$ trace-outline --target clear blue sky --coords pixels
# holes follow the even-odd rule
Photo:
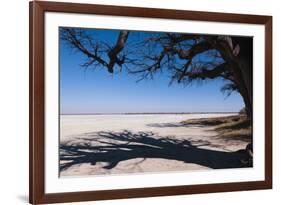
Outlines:
[[[201,84],[194,84],[191,86],[185,86],[175,83],[169,86],[170,79],[167,73],[158,74],[153,80],[147,80],[136,82],[138,78],[132,75],[128,75],[125,70],[119,73],[111,74],[104,69],[91,69],[85,70],[80,66],[85,60],[85,56],[78,52],[73,52],[64,42],[60,41],[60,111],[62,114],[95,113],[108,113],[153,112],[237,112],[244,106],[242,98],[237,92],[228,97],[219,90],[225,82],[219,79],[205,82]],[[114,42],[118,35],[117,32],[102,30],[92,32],[100,38],[108,42]],[[142,38],[142,35],[131,35],[128,42],[133,42],[137,38]]]

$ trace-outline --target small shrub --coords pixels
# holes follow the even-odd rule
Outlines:
[[[245,115],[246,113],[246,108],[245,107],[243,108],[239,111],[239,114],[241,114]]]

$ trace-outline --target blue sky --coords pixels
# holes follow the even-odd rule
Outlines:
[[[111,74],[102,68],[98,69],[84,69],[80,66],[85,60],[85,56],[79,52],[75,52],[68,47],[64,42],[60,41],[60,111],[62,114],[95,113],[110,113],[165,112],[237,112],[244,106],[242,98],[237,92],[228,97],[219,90],[224,83],[221,79],[204,82],[200,84],[195,83],[190,86],[185,86],[176,83],[169,85],[170,79],[167,73],[158,74],[153,80],[144,80],[137,83],[138,77],[133,75],[129,75],[124,69],[122,72]],[[96,30],[93,33],[103,40],[110,42],[114,42],[118,35],[117,32],[102,30]],[[137,34],[129,36],[129,42],[133,42],[143,37]]]

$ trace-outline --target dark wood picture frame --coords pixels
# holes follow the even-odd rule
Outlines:
[[[30,11],[30,34],[29,38],[30,46],[30,126],[29,160],[30,162],[29,169],[29,197],[30,203],[36,204],[47,203],[68,202],[127,198],[160,196],[202,193],[234,191],[262,189],[268,189],[272,188],[272,16],[248,15],[204,12],[160,9],[110,6],[68,3],[46,2],[35,1],[30,3],[29,7]],[[45,12],[61,12],[85,14],[96,14],[118,16],[171,19],[194,20],[200,21],[219,22],[238,23],[257,24],[265,26],[265,146],[265,181],[259,181],[197,185],[175,186],[128,189],[97,191],[46,194],[44,188],[44,108],[44,16]]]

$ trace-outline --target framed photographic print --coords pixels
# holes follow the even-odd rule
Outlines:
[[[34,204],[173,195],[261,189],[268,189],[272,187],[272,16],[248,15],[160,9],[33,1],[30,5],[30,202]]]

